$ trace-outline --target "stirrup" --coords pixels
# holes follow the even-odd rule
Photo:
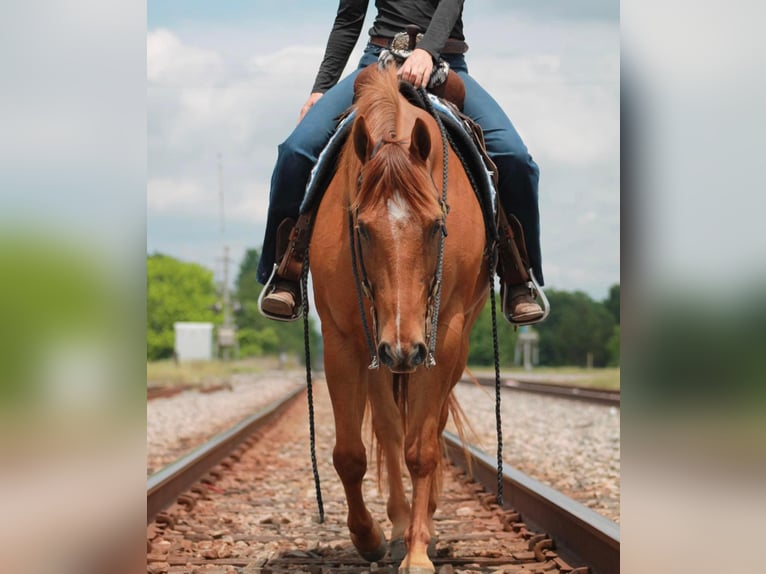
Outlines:
[[[278,264],[275,263],[272,272],[259,297],[257,303],[259,312],[266,318],[283,322],[292,322],[296,320],[300,317],[299,313],[295,312],[289,317],[279,315],[275,315],[267,312],[262,308],[262,302],[266,295],[274,291],[274,282],[276,278],[276,272],[278,268]]]
[[[507,299],[509,295],[509,289],[504,289],[503,296],[501,303],[501,308],[507,321],[516,327],[519,326],[530,325],[542,322],[547,318],[550,312],[550,304],[545,294],[536,279],[532,268],[528,268],[528,272],[530,280],[533,285],[532,292],[538,296],[542,304],[543,314],[541,317],[525,321],[513,321],[505,314],[504,310],[507,309],[510,303]]]

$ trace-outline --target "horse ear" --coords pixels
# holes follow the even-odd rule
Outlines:
[[[424,162],[428,159],[431,149],[431,142],[430,133],[426,124],[421,118],[416,118],[411,135],[410,154]]]
[[[353,140],[356,153],[363,165],[370,157],[371,153],[370,138],[364,117],[360,115],[354,122],[353,131]]]

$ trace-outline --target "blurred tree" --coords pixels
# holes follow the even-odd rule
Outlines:
[[[491,304],[488,299],[472,330],[469,340],[469,351],[468,362],[469,366],[494,366],[494,355],[492,335]],[[517,335],[514,329],[501,315],[499,295],[496,300],[497,306],[497,321],[500,364],[505,367],[513,365]]]
[[[620,284],[615,284],[610,288],[608,296],[604,301],[604,305],[614,318],[616,323],[620,324]]]
[[[11,421],[11,417],[28,413],[26,407],[40,408],[50,401],[53,386],[66,377],[65,371],[55,367],[55,361],[69,352],[82,352],[84,360],[103,356],[110,346],[124,343],[120,336],[125,332],[136,334],[135,325],[126,321],[120,334],[115,334],[114,324],[134,317],[122,315],[122,305],[127,298],[111,280],[109,269],[100,258],[100,253],[56,233],[40,236],[26,228],[18,229],[10,225],[4,228],[0,225],[0,424]],[[99,380],[99,384],[111,385],[113,381]]]
[[[608,366],[620,366],[620,325],[615,325],[612,336],[610,338],[607,343],[607,349],[609,357]]]
[[[256,302],[263,288],[258,282],[256,278],[256,273],[258,262],[260,257],[258,249],[251,248],[246,250],[245,254],[240,265],[238,275],[235,283],[236,297],[244,307],[245,301]]]
[[[615,318],[603,303],[593,301],[588,295],[580,291],[570,292],[547,289],[546,294],[550,302],[552,311],[545,322],[537,326],[540,337],[540,363],[547,365],[586,365],[588,352],[593,354],[593,366],[606,366],[610,359],[607,344],[613,333]]]
[[[213,272],[198,264],[183,262],[167,255],[156,253],[147,257],[147,359],[154,360],[172,357],[174,350],[174,322],[182,321],[220,322],[211,308],[218,299],[214,282]]]

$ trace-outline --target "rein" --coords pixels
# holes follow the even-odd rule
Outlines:
[[[443,267],[444,241],[447,235],[446,224],[446,217],[449,212],[449,206],[447,202],[449,145],[447,139],[446,131],[441,119],[435,111],[426,92],[423,88],[419,88],[418,93],[425,104],[428,112],[435,120],[439,128],[443,151],[443,180],[441,204],[443,221],[438,254],[435,282],[429,302],[426,317],[430,310],[432,312],[430,329],[427,329],[427,337],[429,341],[429,350],[425,365],[428,368],[435,366],[435,350],[441,293]]]
[[[371,303],[371,314],[373,322],[373,326],[376,330],[376,315],[372,293],[362,261],[362,277],[360,278],[359,268],[356,253],[358,249],[361,259],[361,245],[358,245],[359,241],[358,235],[354,229],[354,219],[350,208],[348,220],[349,224],[350,245],[352,268],[361,318],[371,360],[368,370],[373,370],[379,368],[379,360],[376,349],[364,309],[363,296],[367,297]]]

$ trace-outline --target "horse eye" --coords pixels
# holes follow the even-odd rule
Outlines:
[[[430,233],[432,238],[437,235],[437,233],[441,231],[443,225],[441,219],[439,219],[434,222],[431,228],[431,229]]]
[[[359,222],[357,222],[357,229],[359,233],[364,239],[369,240],[369,233],[366,227],[363,223]]]

